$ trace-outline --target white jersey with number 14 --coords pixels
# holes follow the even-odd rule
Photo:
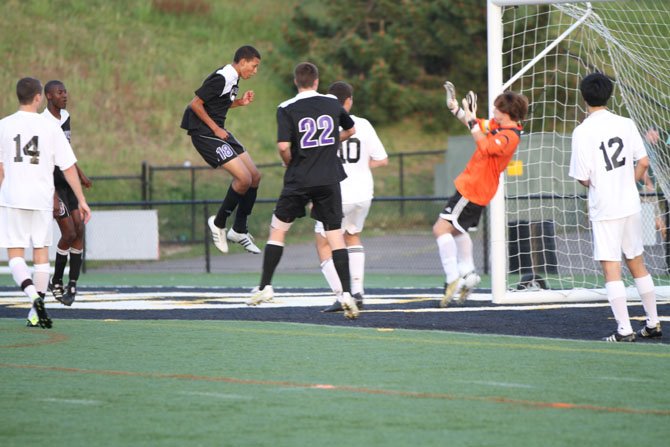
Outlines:
[[[51,210],[53,206],[54,185],[53,174],[55,164],[64,170],[70,167],[76,162],[76,158],[61,128],[51,120],[38,113],[19,111],[0,121],[0,160],[3,165],[4,179],[0,188],[0,206],[32,210]]]

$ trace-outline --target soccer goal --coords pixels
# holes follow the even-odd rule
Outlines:
[[[525,133],[514,160],[502,176],[501,187],[490,206],[491,264],[493,302],[501,303],[525,303],[597,300],[606,299],[600,265],[594,261],[585,189],[568,176],[572,130],[586,117],[586,107],[580,97],[578,86],[582,77],[597,70],[609,75],[615,82],[615,92],[609,106],[616,113],[631,117],[646,140],[653,173],[653,187],[642,187],[645,260],[654,278],[659,296],[670,297],[668,214],[666,197],[670,197],[670,10],[670,2],[663,0],[596,0],[591,2],[555,0],[488,0],[489,107],[497,94],[509,89],[525,94],[530,102],[529,114],[524,124]],[[629,288],[629,296],[636,296],[635,288]]]

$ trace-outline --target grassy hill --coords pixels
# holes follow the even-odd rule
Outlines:
[[[256,46],[264,57],[258,76],[241,83],[241,91],[251,89],[256,92],[256,101],[248,107],[236,109],[229,114],[227,125],[260,163],[278,161],[275,150],[275,112],[277,104],[288,97],[285,88],[270,69],[275,47],[281,42],[281,29],[289,23],[293,1],[259,0],[234,1],[179,0],[5,0],[0,7],[0,48],[3,58],[0,80],[4,93],[0,98],[0,113],[4,116],[16,110],[15,83],[22,76],[36,76],[44,82],[54,78],[64,81],[70,93],[69,110],[72,116],[73,146],[80,159],[80,164],[89,175],[103,175],[136,173],[143,159],[155,165],[180,164],[187,160],[196,165],[204,164],[179,126],[182,111],[205,76],[218,66],[230,62],[235,49],[246,43]],[[446,134],[424,134],[419,124],[410,120],[378,131],[389,152],[435,149],[445,146]],[[441,86],[436,86],[436,94],[442,95]]]

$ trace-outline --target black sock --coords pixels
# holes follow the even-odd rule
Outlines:
[[[351,293],[350,284],[350,276],[349,263],[348,252],[346,248],[342,248],[344,249],[332,250],[332,256],[333,262],[339,278],[341,282],[343,292]]]
[[[68,258],[68,254],[64,255],[57,252],[54,267],[54,273],[51,280],[52,284],[58,283],[62,285],[63,279],[64,270],[67,264]]]
[[[238,233],[243,234],[248,232],[247,219],[251,213],[257,197],[257,188],[250,187],[246,193],[241,197],[236,214],[233,230]]]
[[[77,281],[79,277],[82,263],[82,253],[71,252],[70,253],[70,260],[69,281]]]
[[[260,289],[263,289],[267,285],[271,285],[274,272],[281,259],[283,252],[283,246],[271,244],[267,244],[264,249],[263,266],[262,277],[261,275]]]
[[[216,215],[214,222],[215,225],[220,228],[226,228],[226,221],[240,201],[242,196],[233,189],[232,184],[229,188],[222,204]]]

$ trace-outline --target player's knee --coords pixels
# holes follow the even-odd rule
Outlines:
[[[77,233],[74,227],[73,227],[65,229],[61,229],[61,241],[65,243],[68,247],[77,239]]]
[[[257,170],[252,174],[251,185],[251,187],[257,188],[259,186],[262,176],[261,172]]]

